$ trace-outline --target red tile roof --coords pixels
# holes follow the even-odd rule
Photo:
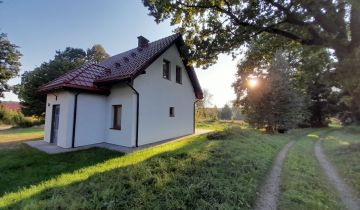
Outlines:
[[[184,45],[181,35],[175,34],[165,38],[152,42],[145,46],[135,48],[111,57],[104,60],[98,64],[89,63],[82,66],[38,88],[42,92],[47,92],[59,89],[77,89],[102,93],[108,94],[109,90],[105,85],[126,80],[133,80],[140,74],[153,62],[173,44],[175,43],[178,48]],[[200,99],[202,98],[202,91],[193,68],[187,64],[187,60],[183,60],[193,86],[196,97]]]
[[[1,103],[0,101],[0,106],[3,106],[4,108],[16,111],[21,111],[21,106],[19,102],[11,101],[2,101]]]
[[[94,81],[98,78],[107,74],[111,71],[105,67],[93,63],[89,63],[83,65],[80,67],[61,76],[54,80],[40,87],[39,90],[42,92],[47,92],[60,89],[77,89],[81,90],[92,91],[100,93],[108,93],[109,90],[106,88],[101,88],[94,84]]]

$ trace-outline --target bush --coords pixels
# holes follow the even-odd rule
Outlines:
[[[31,117],[26,117],[20,112],[5,108],[6,107],[0,106],[0,123],[14,126],[21,127],[30,127],[35,125],[39,125],[43,124],[43,121],[41,120],[35,119]]]
[[[248,136],[253,135],[253,131],[252,131],[248,129],[242,129],[241,127],[237,126],[228,126],[230,127],[226,127],[224,130],[220,131],[212,132],[207,135],[207,139],[210,140],[229,140],[234,138],[241,139]]]

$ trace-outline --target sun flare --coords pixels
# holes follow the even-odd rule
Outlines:
[[[256,78],[252,78],[248,80],[248,83],[249,87],[253,88],[257,86],[258,84],[258,80]]]

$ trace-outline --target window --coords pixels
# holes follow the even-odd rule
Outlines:
[[[169,114],[170,117],[175,117],[175,114],[174,107],[170,107]]]
[[[166,60],[163,60],[163,78],[166,79],[170,80],[170,62]]]
[[[122,105],[113,105],[113,125],[112,129],[122,130],[121,129],[121,121],[122,109]]]
[[[177,66],[176,67],[176,81],[177,83],[182,84],[182,74],[181,67]]]

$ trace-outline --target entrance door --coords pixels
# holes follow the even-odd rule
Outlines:
[[[51,143],[58,145],[57,144],[58,133],[59,123],[60,105],[53,105],[52,114],[51,132],[50,144]]]

